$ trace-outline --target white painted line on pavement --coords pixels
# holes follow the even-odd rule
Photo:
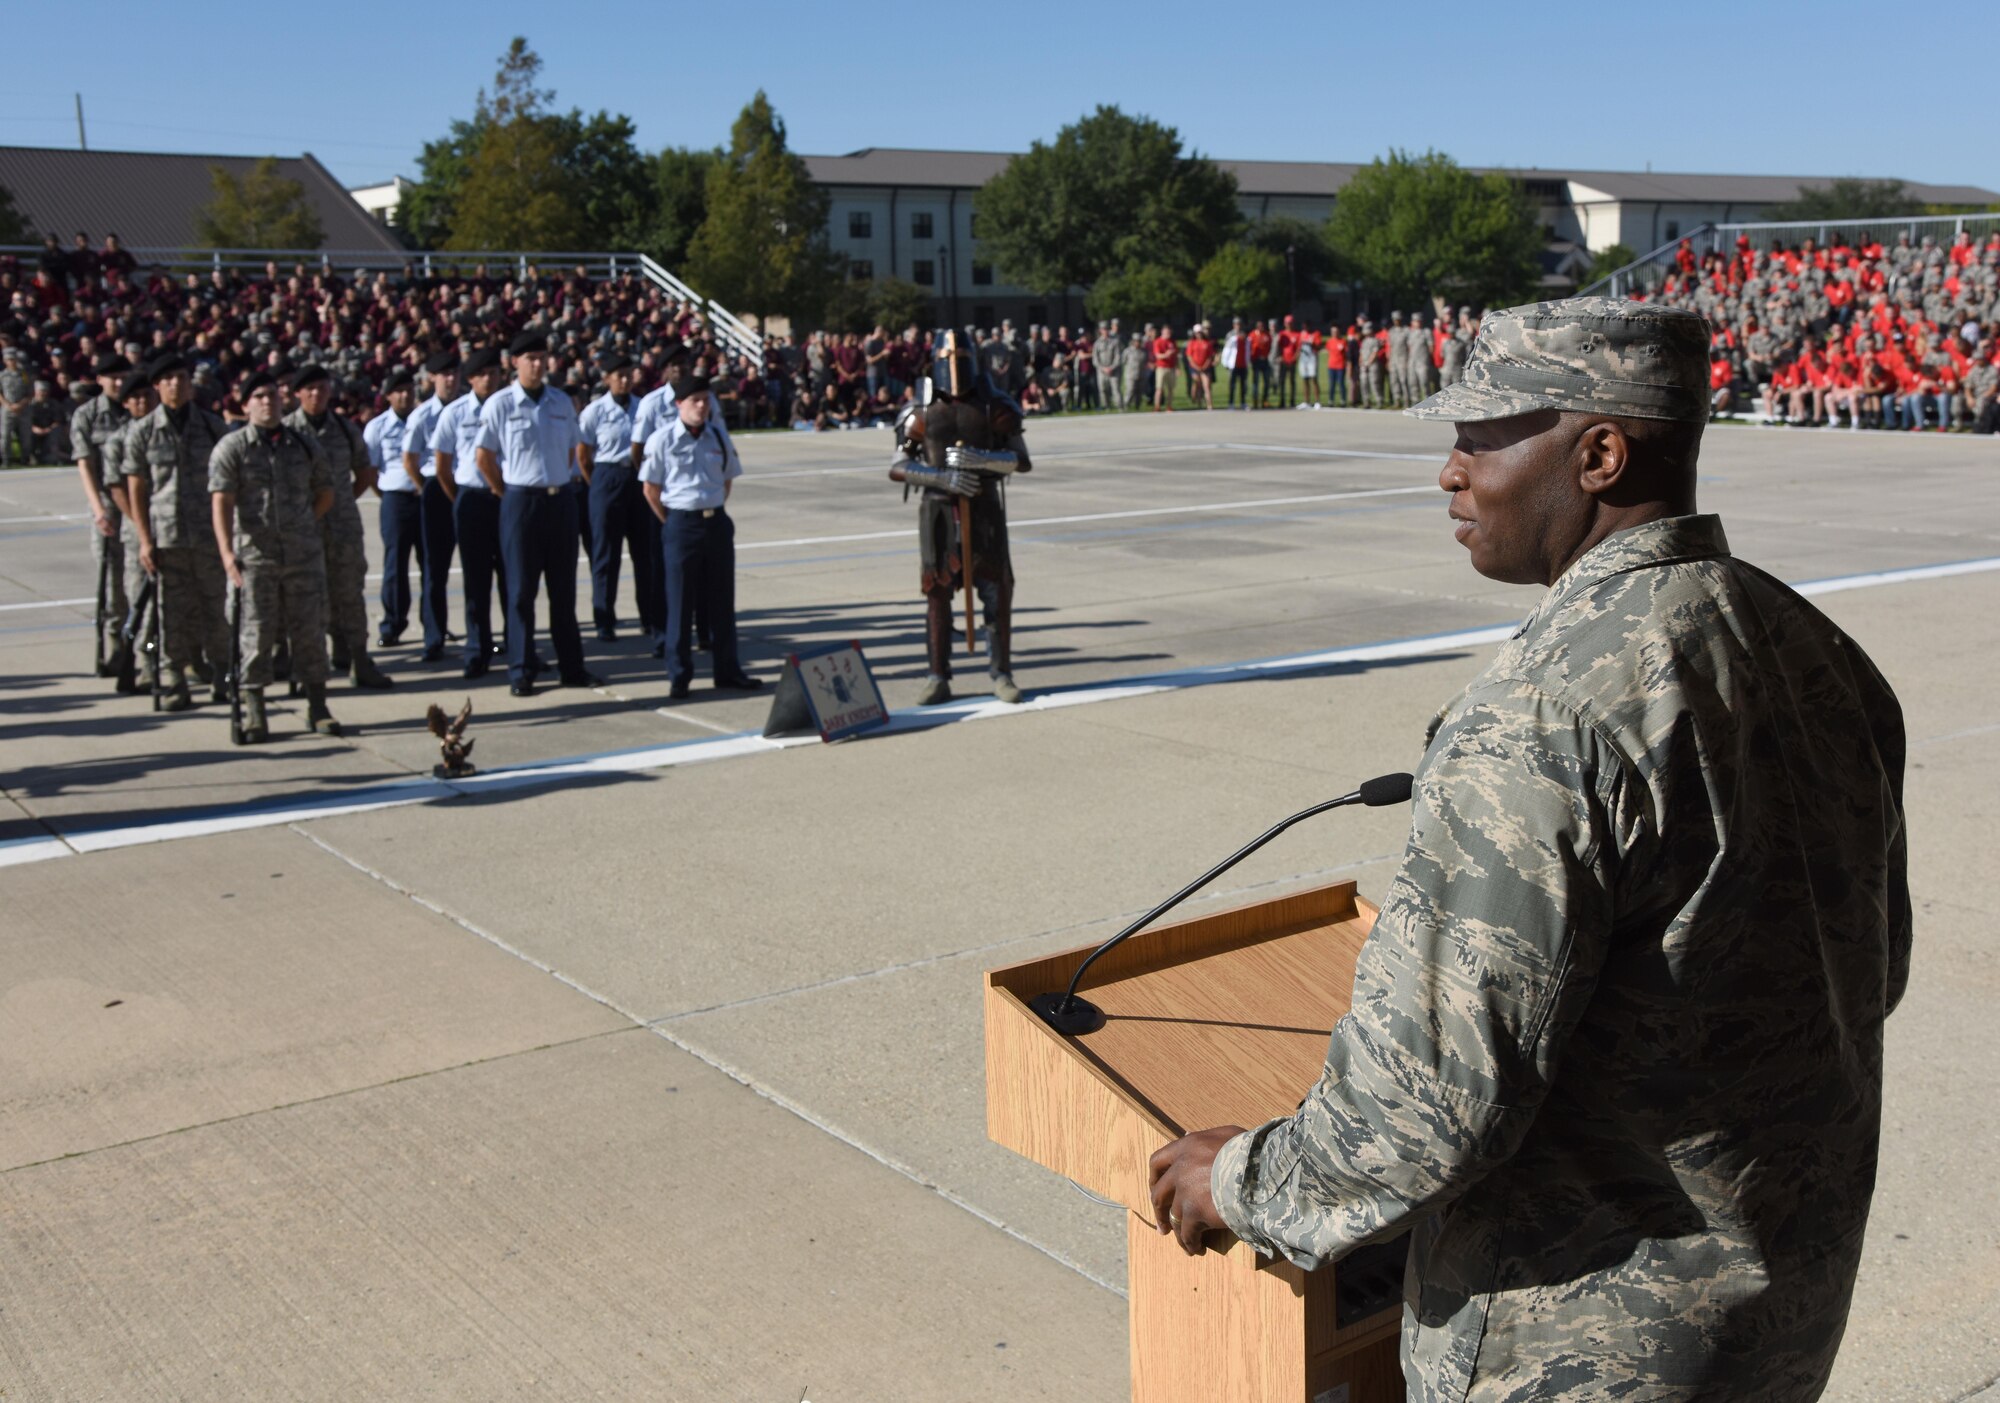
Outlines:
[[[1189,514],[1218,513],[1333,501],[1420,494],[1441,495],[1435,486],[1366,489],[1322,494],[1244,500],[1015,520],[1009,522],[1009,531],[1030,527]],[[740,543],[736,550],[769,549],[915,537],[916,529],[901,529],[887,531]]]
[[[94,606],[96,602],[94,597],[61,600],[44,600],[0,605],[0,611],[28,610],[88,605]]]
[[[545,761],[486,771],[452,782],[413,777],[330,794],[305,794],[234,809],[200,811],[93,830],[86,815],[73,825],[62,819],[42,819],[62,840],[18,839],[1,862],[14,863],[364,812],[481,793],[501,793],[820,745],[816,734],[770,739],[748,730],[718,737]],[[1049,711],[1354,664],[1430,656],[1504,641],[1519,625],[1511,622],[1451,632],[1144,675],[1106,684],[1051,688],[1013,706],[986,697],[893,712],[883,734],[908,734],[954,724]],[[1803,593],[1818,594],[2000,571],[2000,556],[1811,581],[1794,587]]]

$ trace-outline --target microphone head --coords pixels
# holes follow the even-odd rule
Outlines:
[[[1412,794],[1413,776],[1408,773],[1396,773],[1376,777],[1362,783],[1358,789],[1361,804],[1369,806],[1384,806],[1407,802]]]

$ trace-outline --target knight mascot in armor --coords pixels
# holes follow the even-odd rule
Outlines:
[[[994,384],[977,359],[970,338],[949,329],[935,337],[930,375],[920,380],[897,422],[898,449],[889,477],[920,490],[921,587],[927,599],[926,637],[929,673],[918,704],[931,706],[951,699],[954,596],[964,591],[968,648],[975,646],[972,598],[975,592],[983,606],[990,674],[996,699],[1018,704],[1023,694],[1011,677],[1010,649],[1013,584],[1006,520],[1005,487],[1008,476],[1032,469],[1022,434],[1022,408]]]

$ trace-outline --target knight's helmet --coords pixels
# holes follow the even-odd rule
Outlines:
[[[931,378],[938,393],[956,398],[968,398],[976,394],[980,373],[972,345],[964,334],[954,329],[945,329],[934,337]]]

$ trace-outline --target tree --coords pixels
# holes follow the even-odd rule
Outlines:
[[[454,206],[445,247],[458,250],[497,249],[547,250],[574,249],[585,240],[582,188],[565,160],[564,138],[579,134],[543,111],[555,93],[536,87],[543,60],[517,35],[501,58],[491,96],[482,88],[472,125],[480,136],[468,159],[453,201]]]
[[[1540,285],[1540,256],[1547,238],[1521,185],[1500,173],[1473,174],[1435,150],[1418,157],[1394,150],[1358,172],[1339,194],[1328,222],[1328,242],[1367,288],[1405,306],[1417,306],[1434,294],[1465,302],[1506,305],[1527,299]]]
[[[1630,247],[1622,243],[1614,242],[1595,253],[1591,267],[1583,280],[1584,287],[1602,280],[1619,269],[1635,261],[1639,255]]]
[[[652,164],[635,146],[636,129],[630,117],[600,111],[587,118],[577,109],[564,116],[547,119],[571,190],[577,193],[582,230],[580,248],[612,250],[637,247],[650,229],[656,204]]]
[[[796,321],[809,320],[833,286],[835,263],[826,246],[827,194],[810,180],[804,161],[787,149],[785,127],[761,89],[734,122],[728,154],[710,171],[706,186],[706,214],[688,249],[688,280],[721,303],[758,318],[781,313]]]
[[[913,323],[921,325],[929,319],[932,302],[932,294],[914,283],[901,278],[890,277],[873,280],[868,301],[871,327],[878,324],[895,334]]]
[[[1776,222],[1797,222],[1892,218],[1912,216],[1923,213],[1922,203],[1907,195],[1903,181],[1840,178],[1823,187],[1799,186],[1796,199],[1768,207],[1763,213],[1763,219]]]
[[[18,244],[34,242],[26,217],[15,204],[13,194],[5,187],[0,185],[0,243]]]
[[[1171,268],[1157,263],[1134,263],[1098,279],[1085,300],[1085,311],[1092,320],[1120,319],[1124,321],[1169,320],[1184,313],[1194,300],[1191,284]]]
[[[398,216],[403,235],[420,248],[433,249],[442,247],[449,237],[457,215],[458,201],[470,164],[486,132],[484,123],[455,118],[446,137],[425,143],[419,158],[419,176],[399,201]]]
[[[1184,154],[1176,129],[1101,105],[1090,115],[1060,130],[1052,143],[1035,142],[1027,153],[1014,159],[975,195],[982,245],[992,254],[1003,277],[1047,296],[1077,285],[1090,288],[1110,275],[1145,264],[1158,265],[1183,284],[1242,228],[1234,178],[1198,153]],[[1162,287],[1161,279],[1145,279],[1127,286]]]
[[[1256,319],[1274,314],[1288,303],[1287,269],[1282,254],[1246,244],[1232,244],[1220,251],[1200,269],[1196,283],[1200,308],[1205,316],[1230,315]]]
[[[631,245],[673,271],[684,265],[691,242],[706,216],[708,175],[724,160],[720,149],[701,150],[667,147],[651,159],[652,205],[649,221]]]
[[[1268,251],[1285,260],[1289,254],[1287,292],[1289,301],[1317,296],[1324,284],[1340,279],[1341,264],[1328,241],[1325,226],[1291,216],[1274,216],[1252,223],[1242,240],[1251,247]]]
[[[585,240],[581,193],[565,166],[551,122],[526,117],[489,127],[467,169],[446,247],[455,250],[515,250],[545,251],[577,249]]]
[[[323,228],[300,183],[279,175],[276,157],[264,157],[241,180],[220,165],[209,166],[214,198],[195,215],[196,244],[208,248],[262,248],[307,249],[320,247],[324,237]]]

